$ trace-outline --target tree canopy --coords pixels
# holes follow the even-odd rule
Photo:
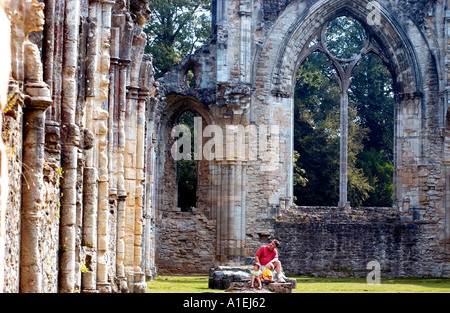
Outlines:
[[[211,34],[211,0],[155,0],[148,5],[152,11],[152,20],[146,25],[145,30],[149,39],[146,52],[152,54],[154,59],[154,65],[157,79],[162,76],[185,57],[193,53],[196,47],[209,41]]]

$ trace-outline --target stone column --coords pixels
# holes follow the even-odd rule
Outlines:
[[[214,31],[216,32],[217,46],[217,60],[216,64],[217,82],[220,83],[224,83],[229,81],[229,71],[228,50],[228,30],[225,25],[227,24],[227,0],[217,0],[216,7],[216,13],[215,15],[216,19],[216,23]]]
[[[445,254],[444,275],[450,275],[450,182],[450,131],[447,129],[444,133],[444,155],[443,159],[444,173],[446,182],[445,197],[445,241]]]
[[[227,135],[223,146],[224,158],[216,156],[216,160],[211,166],[211,173],[213,177],[213,186],[211,187],[212,201],[215,207],[212,213],[212,217],[216,217],[217,232],[216,251],[216,262],[220,265],[242,265],[245,256],[246,218],[246,190],[247,186],[246,179],[247,163],[251,154],[249,145],[249,152],[241,146],[250,141],[251,132],[244,128],[249,125],[248,116],[251,98],[251,92],[250,85],[246,82],[220,84],[218,92],[218,103],[224,103],[221,113],[223,117],[223,133]]]
[[[111,30],[111,44],[110,53],[111,57],[109,94],[108,101],[108,139],[109,143],[108,148],[109,172],[109,191],[110,197],[117,198],[117,164],[116,159],[118,144],[118,111],[116,105],[118,102],[118,95],[119,77],[118,73],[119,67],[120,28],[114,27]]]
[[[117,284],[120,292],[124,293],[128,292],[128,288],[126,280],[123,262],[124,258],[124,221],[126,193],[119,186],[118,179],[119,167],[123,166],[122,158],[118,152],[119,146],[120,100],[121,96],[120,91],[120,78],[119,53],[121,45],[120,28],[116,26],[111,28],[111,47],[110,51],[111,57],[110,77],[109,110],[108,125],[109,131],[108,136],[109,144],[108,149],[109,171],[109,193],[110,201],[116,200],[117,206],[116,235],[116,244],[115,267]]]
[[[136,163],[135,168],[136,174],[135,211],[135,225],[134,256],[135,278],[134,293],[145,293],[147,289],[145,278],[145,274],[141,267],[142,258],[143,230],[143,207],[144,189],[142,183],[144,179],[144,172],[145,128],[145,107],[146,101],[149,95],[149,91],[145,89],[140,89],[137,107],[136,143]]]
[[[112,20],[113,47],[114,55],[113,53],[114,61],[118,63],[115,67],[115,86],[114,93],[115,97],[114,108],[115,115],[114,118],[116,137],[114,140],[114,149],[113,151],[115,163],[114,168],[114,176],[113,180],[115,184],[114,188],[117,195],[117,222],[116,257],[116,276],[119,282],[119,289],[123,292],[128,292],[128,286],[124,268],[125,252],[125,202],[127,198],[127,194],[125,189],[124,168],[125,134],[125,123],[126,101],[127,92],[126,88],[127,84],[127,74],[128,68],[131,62],[130,58],[130,54],[132,35],[132,28],[130,24],[126,23],[125,15],[121,14],[114,14]]]
[[[96,194],[97,194],[97,172],[96,168],[90,167],[85,167],[83,175],[83,212],[82,235],[82,245],[86,253],[85,265],[87,270],[82,272],[81,283],[81,291],[84,293],[94,293],[97,291],[96,280],[96,262],[95,253],[97,249],[97,214],[98,206]]]
[[[241,1],[238,13],[240,17],[240,73],[240,82],[250,82],[251,49],[251,8],[252,10],[251,3],[253,1]]]
[[[45,0],[45,22],[46,26],[44,30],[44,40],[46,43],[44,46],[44,74],[43,78],[49,87],[51,92],[53,91],[53,68],[55,53],[55,5],[55,0]]]
[[[349,208],[350,206],[348,199],[348,129],[349,125],[348,110],[348,90],[342,87],[341,93],[340,116],[340,194],[339,192],[340,198],[338,206],[342,208]]]
[[[98,0],[90,2],[89,15],[93,23],[93,32],[97,36],[96,40],[91,41],[92,46],[90,49],[92,61],[89,73],[93,80],[92,89],[89,94],[91,96],[89,106],[90,111],[92,115],[88,117],[89,122],[88,127],[94,132],[96,149],[89,156],[89,163],[87,159],[87,164],[91,163],[98,171],[97,183],[98,187],[97,203],[98,207],[97,216],[97,285],[99,292],[111,293],[111,287],[108,281],[108,262],[109,238],[108,234],[109,204],[109,171],[107,147],[108,143],[107,137],[108,131],[108,111],[103,108],[103,104],[108,98],[110,91],[109,85],[110,63],[110,43],[112,12],[113,1],[107,0]]]
[[[2,48],[0,48],[0,59],[3,60],[0,67],[0,109],[2,113],[6,103],[6,99],[11,62],[10,39],[10,28],[9,21],[4,11],[5,5],[10,1],[0,0],[0,39],[2,43]],[[2,139],[0,139],[0,292],[3,292],[4,280],[4,263],[5,241],[5,220],[6,204],[8,192],[8,180],[7,157],[6,157],[4,144]],[[3,113],[0,116],[0,130],[3,118]]]
[[[23,162],[25,179],[23,179],[22,188],[21,234],[20,280],[20,291],[26,293],[33,292],[42,293],[42,284],[41,259],[39,246],[42,202],[43,172],[45,136],[45,111],[51,104],[51,100],[49,90],[39,86],[27,87],[27,93],[36,95],[25,98],[26,109],[24,111],[23,150]],[[41,95],[47,93],[47,97]]]
[[[127,194],[125,189],[124,172],[124,161],[125,139],[125,131],[124,127],[126,99],[126,81],[127,67],[130,61],[124,60],[119,60],[119,74],[118,101],[117,105],[118,117],[118,138],[116,158],[117,166],[117,193],[118,199],[117,222],[117,243],[116,266],[117,276],[120,282],[121,290],[128,290],[126,280],[124,264],[125,256],[125,202],[127,198]]]
[[[98,25],[98,3],[92,3],[89,8],[89,19],[87,20],[86,59],[85,105],[84,114],[86,130],[92,134],[92,145],[95,149],[91,149],[84,152],[85,164],[85,168],[83,174],[83,213],[82,240],[83,258],[82,262],[86,267],[87,272],[82,272],[81,281],[81,292],[86,293],[93,293],[97,291],[97,271],[98,259],[97,255],[98,245],[98,233],[97,229],[98,217],[98,170],[95,161],[96,139],[93,119],[96,104],[95,97],[98,92],[97,81],[95,76],[97,68],[98,40],[99,42]]]
[[[151,114],[151,108],[147,108],[147,117],[146,122],[147,122],[146,145],[146,152],[145,191],[145,228],[144,232],[145,248],[145,261],[144,270],[147,280],[154,278],[154,249],[153,245],[154,239],[154,203],[155,199],[154,192],[155,180],[154,176],[156,159],[155,154],[155,149],[156,141],[153,135],[154,133],[154,120]]]
[[[109,240],[108,239],[108,232],[109,196],[109,190],[107,166],[107,156],[105,152],[107,144],[105,137],[107,133],[107,129],[103,122],[107,117],[107,115],[103,110],[99,115],[97,134],[100,139],[98,142],[99,164],[98,193],[98,214],[97,229],[98,233],[97,268],[97,284],[99,291],[108,293],[112,291],[108,279],[108,264],[107,257]]]
[[[137,110],[138,88],[134,86],[130,86],[128,91],[127,100],[125,128],[124,174],[125,186],[127,197],[125,204],[125,259],[126,273],[129,278],[129,282],[134,283],[134,275],[135,267],[134,263],[135,255],[135,249],[136,205],[136,170],[135,166],[136,162],[136,134]]]
[[[25,177],[22,181],[21,241],[20,268],[20,291],[24,293],[34,292],[38,293],[42,292],[42,277],[40,248],[39,241],[41,237],[40,233],[42,205],[44,201],[42,193],[43,181],[45,134],[45,111],[52,103],[50,92],[47,85],[43,81],[43,71],[38,47],[29,41],[28,36],[30,32],[43,30],[44,18],[43,11],[44,5],[36,1],[26,2],[24,28],[25,32],[24,53],[25,102],[23,136],[23,154],[22,159]]]
[[[63,169],[63,177],[61,181],[61,211],[60,234],[60,270],[59,291],[63,293],[69,293],[74,292],[75,276],[76,212],[76,194],[77,172],[78,161],[77,156],[77,152],[79,144],[80,134],[79,127],[75,124],[75,120],[77,97],[77,78],[76,71],[78,64],[78,43],[80,8],[80,4],[79,0],[66,0],[65,7],[65,24],[64,49],[62,72],[62,92],[61,115],[61,165]]]
[[[125,259],[126,273],[133,288],[131,292],[140,293],[146,291],[145,276],[140,267],[141,259],[142,225],[143,216],[142,211],[142,203],[143,191],[141,183],[143,178],[144,144],[144,124],[145,116],[143,111],[148,91],[141,92],[139,79],[140,77],[141,65],[146,39],[145,34],[134,35],[131,53],[131,62],[129,70],[129,82],[127,98],[127,105],[125,119],[125,135],[124,168],[125,188],[127,195],[125,206]]]
[[[245,216],[245,206],[246,166],[237,161],[222,161],[215,164],[213,174],[215,176],[214,180],[220,188],[216,190],[216,206],[215,214],[217,222],[216,262],[220,265],[242,265],[243,259],[245,255],[245,231],[246,227]]]
[[[127,292],[128,288],[126,280],[124,264],[125,254],[125,246],[124,242],[125,230],[125,207],[126,195],[122,194],[118,197],[117,220],[117,230],[116,253],[116,275],[119,282],[119,289],[122,292]]]

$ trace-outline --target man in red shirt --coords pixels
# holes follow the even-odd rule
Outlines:
[[[284,277],[282,273],[282,268],[281,263],[278,258],[278,252],[276,248],[280,245],[278,240],[273,240],[269,245],[260,247],[255,256],[255,261],[263,267],[264,267],[269,263],[271,263],[275,269],[277,273],[278,278],[278,282],[285,282]]]

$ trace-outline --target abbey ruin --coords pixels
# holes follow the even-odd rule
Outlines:
[[[385,277],[450,277],[450,261],[450,5],[450,0],[415,1],[411,0],[212,0],[212,40],[180,63],[162,78],[155,81],[152,56],[144,53],[147,40],[143,28],[152,15],[148,7],[151,0],[0,0],[0,65],[0,101],[2,108],[0,239],[0,292],[73,293],[146,292],[146,282],[159,274],[207,274],[214,265],[249,265],[258,247],[274,237],[281,241],[280,251],[286,273],[292,275],[343,276],[364,271],[369,262],[378,261]],[[393,206],[388,208],[349,208],[346,191],[346,144],[342,141],[340,202],[334,207],[298,207],[293,204],[293,90],[297,69],[312,52],[328,50],[319,39],[326,24],[340,16],[350,16],[362,24],[377,48],[368,42],[363,53],[376,53],[392,73],[395,94],[394,187]],[[204,135],[195,150],[198,158],[196,205],[189,213],[179,209],[177,193],[177,167],[172,148],[177,138],[173,131],[182,113],[191,111],[200,121],[196,130]],[[247,130],[236,146],[235,129]],[[340,114],[346,115],[344,95]],[[188,73],[193,73],[193,82],[188,84]],[[345,134],[345,117],[340,124]],[[236,152],[243,145],[244,156]]]

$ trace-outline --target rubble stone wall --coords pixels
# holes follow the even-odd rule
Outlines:
[[[382,278],[403,277],[441,277],[445,263],[441,254],[436,253],[437,247],[430,246],[429,239],[425,234],[425,225],[415,222],[402,220],[396,211],[391,208],[373,208],[355,209],[345,213],[337,208],[309,208],[297,207],[278,218],[275,224],[275,234],[281,242],[279,251],[284,270],[290,275],[311,275],[317,277],[366,277],[368,263],[374,261],[379,262]]]
[[[214,222],[209,220],[208,217],[201,213],[169,212],[171,213],[164,213],[159,221],[157,235],[156,266],[158,270],[158,274],[165,275],[207,275],[215,263],[215,248],[216,226]]]

